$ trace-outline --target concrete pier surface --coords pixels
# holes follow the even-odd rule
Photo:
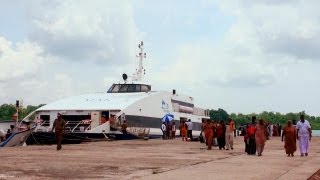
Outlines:
[[[35,145],[23,147],[0,148],[0,179],[149,179],[167,179],[241,179],[295,179],[300,180],[307,179],[320,169],[320,137],[314,137],[310,143],[310,152],[308,157],[300,157],[299,149],[295,152],[295,157],[287,157],[284,150],[280,137],[274,137],[266,142],[265,150],[262,157],[245,155],[244,148],[243,137],[237,137],[235,140],[234,150],[219,150],[216,146],[211,150],[206,150],[205,145],[198,142],[183,142],[180,138],[173,140],[162,140],[158,139],[148,140],[111,141],[95,142],[67,145],[64,144],[61,151],[56,151],[56,145]]]

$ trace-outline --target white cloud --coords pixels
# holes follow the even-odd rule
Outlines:
[[[266,1],[263,0],[259,1],[237,1],[236,3],[229,1],[220,1],[216,3],[227,13],[236,17],[236,23],[233,28],[233,31],[238,31],[240,28],[240,32],[237,38],[241,37],[246,43],[250,44],[251,48],[257,48],[253,45],[257,46],[266,53],[288,55],[300,59],[307,59],[318,60],[320,55],[316,48],[319,44],[320,25],[319,23],[320,15],[317,8],[320,4],[319,1],[272,1]],[[247,29],[246,34],[242,33],[243,27]],[[252,39],[258,44],[251,44]],[[241,45],[245,45],[243,42]]]
[[[135,25],[133,17],[133,10],[127,1],[106,1],[102,0],[86,1],[56,0],[58,1],[42,3],[35,1],[27,6],[30,14],[32,26],[32,31],[30,35],[31,40],[36,42],[43,46],[46,53],[63,58],[70,61],[91,61],[104,64],[115,65],[127,62],[134,54],[134,48],[138,39],[138,30]]]
[[[0,36],[0,83],[8,81],[28,75],[34,73],[39,67],[42,63],[42,58],[38,55],[42,53],[42,49],[34,43],[27,42],[27,41],[15,44]]]
[[[23,4],[25,17],[23,24],[28,24],[28,31],[21,33],[29,35],[16,43],[12,43],[4,38],[0,37],[0,87],[2,91],[0,103],[10,103],[17,99],[24,99],[25,104],[33,104],[48,103],[63,97],[82,93],[102,91],[106,90],[110,84],[105,84],[104,78],[117,79],[116,76],[120,76],[129,65],[133,65],[136,51],[136,46],[139,41],[141,36],[133,18],[133,9],[128,1],[115,2],[99,0],[90,1],[73,1],[69,0],[43,1],[41,2],[33,0]]]
[[[313,78],[319,73],[312,66],[319,67],[319,63],[314,62],[309,65],[300,64],[307,61],[319,61],[319,54],[317,50],[320,32],[319,14],[316,10],[318,2],[314,1],[307,3],[300,1],[283,2],[279,3],[275,1],[263,1],[246,3],[245,1],[216,1],[223,12],[233,17],[233,22],[220,42],[197,40],[179,45],[176,51],[176,56],[168,61],[168,69],[164,70],[154,78],[155,82],[170,83],[170,86],[177,85],[184,92],[197,95],[201,104],[206,107],[226,108],[230,112],[241,112],[248,113],[266,110],[283,112],[300,111],[304,109],[311,114],[320,114],[313,108],[318,106],[314,99],[317,95],[313,89],[309,94],[301,93],[306,89],[296,82],[307,82],[314,85],[318,81]],[[304,68],[306,72],[299,70],[299,66]],[[320,89],[317,85],[314,89]]]

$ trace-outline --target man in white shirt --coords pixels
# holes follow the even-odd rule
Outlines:
[[[299,120],[296,126],[297,132],[297,140],[299,140],[299,145],[301,156],[308,156],[309,142],[311,139],[312,135],[310,123],[308,121],[304,119],[304,115],[300,115],[300,122]]]

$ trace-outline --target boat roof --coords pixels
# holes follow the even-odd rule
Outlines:
[[[106,109],[111,110],[120,110],[125,108],[135,102],[152,94],[157,93],[155,92],[143,92],[139,93],[97,93],[87,94],[76,96],[74,96],[63,99],[50,103],[44,106],[39,108],[37,111],[60,110],[102,110]]]

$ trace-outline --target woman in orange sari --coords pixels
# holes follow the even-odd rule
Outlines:
[[[184,122],[186,121],[182,121],[181,127],[181,131],[182,141],[187,141],[187,128],[188,128],[186,123]]]
[[[212,149],[212,145],[214,133],[215,128],[213,123],[212,123],[210,119],[208,119],[207,122],[203,128],[203,129],[205,133],[206,142],[208,147],[207,149],[210,150]]]
[[[285,145],[284,145],[286,153],[289,156],[287,157],[291,156],[293,157],[296,150],[296,129],[292,124],[291,120],[288,120],[287,124],[288,125],[283,128],[282,139],[282,141],[285,140]]]
[[[259,119],[259,121],[258,125],[256,125],[255,139],[256,143],[256,148],[258,155],[258,156],[262,156],[262,152],[263,152],[266,140],[267,130],[267,129],[264,123],[263,119]]]

